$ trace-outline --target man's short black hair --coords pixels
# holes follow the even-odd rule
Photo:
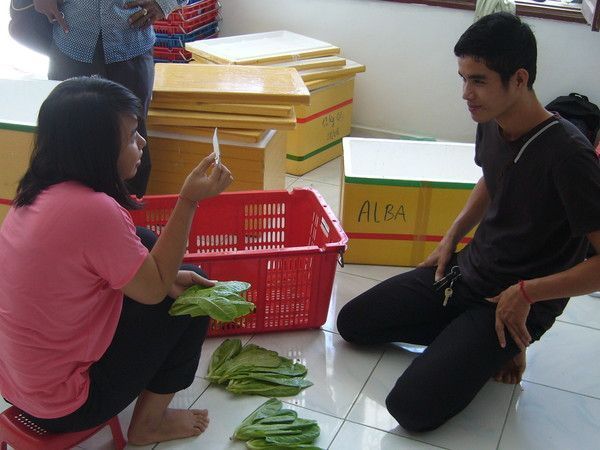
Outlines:
[[[457,57],[469,56],[482,61],[490,69],[498,73],[504,85],[508,85],[509,78],[520,68],[526,69],[529,75],[528,88],[532,88],[536,75],[537,46],[535,37],[529,26],[521,21],[519,17],[505,12],[501,12],[484,16],[468,28],[462,35],[454,47],[454,52]]]

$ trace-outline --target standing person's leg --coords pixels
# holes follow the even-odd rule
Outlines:
[[[62,81],[72,77],[97,75],[105,77],[103,49],[101,40],[99,38],[95,51],[92,63],[86,63],[74,60],[64,54],[53,42],[50,48],[49,55],[49,62],[48,79],[53,80]]]
[[[154,63],[152,50],[146,53],[129,60],[106,65],[106,70],[107,78],[111,80],[119,83],[131,90],[141,101],[143,106],[143,116],[140,121],[138,127],[138,131],[147,142],[146,117],[151,99],[154,80]],[[134,178],[127,181],[127,185],[131,193],[141,198],[146,192],[151,170],[151,161],[148,144],[143,150],[140,166]]]

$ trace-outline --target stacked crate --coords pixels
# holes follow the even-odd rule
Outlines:
[[[191,53],[184,48],[186,43],[202,39],[207,39],[218,36],[220,18],[220,5],[217,0],[196,0],[173,12],[163,20],[157,21],[153,24],[156,35],[156,40],[154,48],[154,62],[163,62],[186,63],[191,60]]]
[[[227,37],[188,43],[185,48],[193,54],[193,62],[205,64],[236,65],[254,65],[293,68],[297,70],[311,94],[310,105],[299,105],[294,107],[298,125],[295,130],[287,133],[286,156],[286,170],[289,174],[302,175],[342,154],[342,138],[350,134],[355,74],[365,71],[365,66],[339,56],[340,48],[326,42],[287,31],[269,32]]]
[[[148,189],[149,194],[173,194],[178,192],[184,179],[202,158],[213,151],[212,138],[216,127],[221,149],[221,160],[233,173],[234,181],[228,190],[260,190],[283,189],[285,184],[285,134],[279,130],[293,130],[297,124],[293,106],[310,102],[310,94],[297,72],[288,68],[187,64],[157,64],[152,102],[148,115],[148,137],[152,160],[152,169]]]

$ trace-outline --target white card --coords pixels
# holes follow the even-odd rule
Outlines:
[[[220,151],[217,133],[217,129],[216,127],[213,136],[213,151],[215,155],[215,165],[219,165],[220,163]]]

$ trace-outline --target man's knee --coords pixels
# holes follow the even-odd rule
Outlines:
[[[444,410],[444,406],[439,402],[432,400],[431,396],[417,390],[404,387],[398,379],[396,385],[388,395],[386,399],[386,406],[389,412],[404,429],[414,432],[422,432],[432,430],[442,425],[448,419],[448,415]]]
[[[361,331],[360,322],[356,316],[356,312],[347,304],[339,312],[337,320],[337,328],[342,338],[348,342],[359,344],[363,343],[361,337]]]

